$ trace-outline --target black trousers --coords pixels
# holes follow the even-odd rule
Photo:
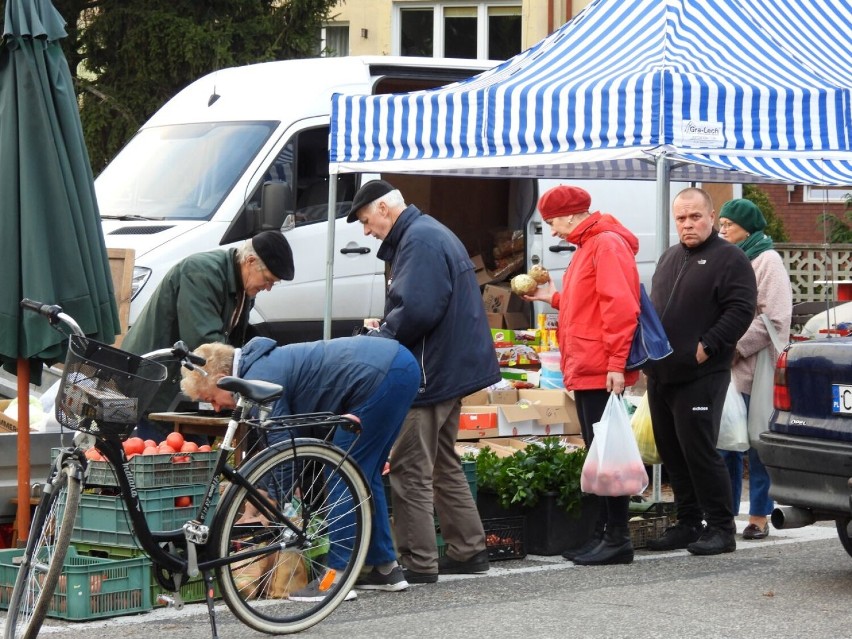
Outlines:
[[[730,371],[721,371],[684,384],[660,384],[650,377],[647,384],[649,404],[657,448],[668,474],[677,504],[678,522],[694,526],[705,520],[709,526],[735,532],[734,513],[732,507],[730,478],[723,460],[716,447],[724,402],[730,378]]]
[[[597,390],[574,390],[574,397],[582,434],[587,450],[591,445],[593,438],[593,424],[600,420],[610,395],[604,388]],[[620,496],[618,497],[599,497],[600,502],[598,526],[617,526],[628,527],[629,509],[630,496]]]

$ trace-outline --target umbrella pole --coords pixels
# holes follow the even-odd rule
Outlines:
[[[17,385],[18,407],[17,434],[18,487],[17,494],[18,502],[16,520],[16,528],[19,548],[26,544],[30,525],[30,452],[29,389],[30,369],[29,360],[25,358],[17,358]]]

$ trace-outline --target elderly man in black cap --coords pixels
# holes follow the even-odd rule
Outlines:
[[[192,350],[204,343],[219,342],[240,346],[251,336],[247,334],[249,313],[258,292],[270,290],[273,284],[281,280],[292,280],[294,276],[292,251],[285,237],[278,231],[264,231],[237,248],[204,252],[191,255],[178,262],[167,273],[124,338],[120,347],[137,355],[170,346],[180,339]],[[149,406],[149,412],[169,411],[179,394],[180,373],[178,364],[171,364],[168,377]],[[161,441],[168,431],[146,419],[140,422],[136,432],[141,438]]]
[[[391,265],[384,317],[368,335],[395,339],[412,351],[421,367],[421,386],[391,453],[390,478],[392,491],[394,536],[408,583],[434,583],[440,574],[485,572],[489,565],[482,524],[454,447],[458,432],[461,397],[499,381],[500,373],[474,267],[462,242],[446,227],[411,204],[407,206],[400,192],[386,181],[376,180],[365,183],[355,196],[347,221],[363,223],[364,233],[383,240],[377,256]],[[447,547],[447,556],[438,559],[433,518],[433,503]]]

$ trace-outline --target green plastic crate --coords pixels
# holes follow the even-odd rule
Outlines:
[[[134,480],[136,488],[154,488],[208,483],[216,462],[217,452],[207,452],[181,453],[153,455],[136,455],[129,460],[129,466],[134,476]],[[89,461],[87,465],[86,478],[86,486],[116,487],[119,485],[111,464],[105,461]],[[56,456],[58,449],[54,448],[52,452],[52,460]]]
[[[130,527],[130,520],[120,496],[83,493],[78,511],[71,541],[108,546],[138,547]],[[207,489],[207,485],[191,485],[138,490],[139,498],[151,531],[162,531],[178,529],[187,521],[194,517]],[[191,505],[187,507],[176,507],[175,498],[186,496],[191,497]],[[219,496],[217,491],[214,495],[214,505]]]
[[[88,620],[151,611],[151,589],[145,586],[151,579],[150,564],[145,558],[109,559],[79,555],[74,547],[69,547],[61,574],[47,614],[51,617],[69,620]],[[13,564],[13,558],[23,555],[24,549],[0,550],[0,608],[8,609],[18,567]]]
[[[79,554],[88,556],[113,559],[136,558],[143,558],[149,567],[151,575],[150,584],[150,601],[154,607],[166,605],[158,601],[158,596],[163,593],[168,594],[156,581],[150,561],[142,549],[117,546],[112,546],[75,542],[74,546]],[[194,603],[206,601],[205,589],[203,578],[200,574],[180,587],[180,595],[185,603]],[[218,585],[214,583],[215,589],[214,597],[220,598]]]

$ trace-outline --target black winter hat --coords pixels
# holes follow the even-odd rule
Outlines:
[[[357,221],[357,214],[360,209],[392,191],[396,190],[394,186],[383,180],[373,180],[362,185],[355,195],[353,199],[351,208],[346,221],[350,223]]]
[[[278,278],[284,280],[294,280],[294,266],[292,250],[287,240],[280,231],[264,231],[252,238],[252,246],[269,271]]]

